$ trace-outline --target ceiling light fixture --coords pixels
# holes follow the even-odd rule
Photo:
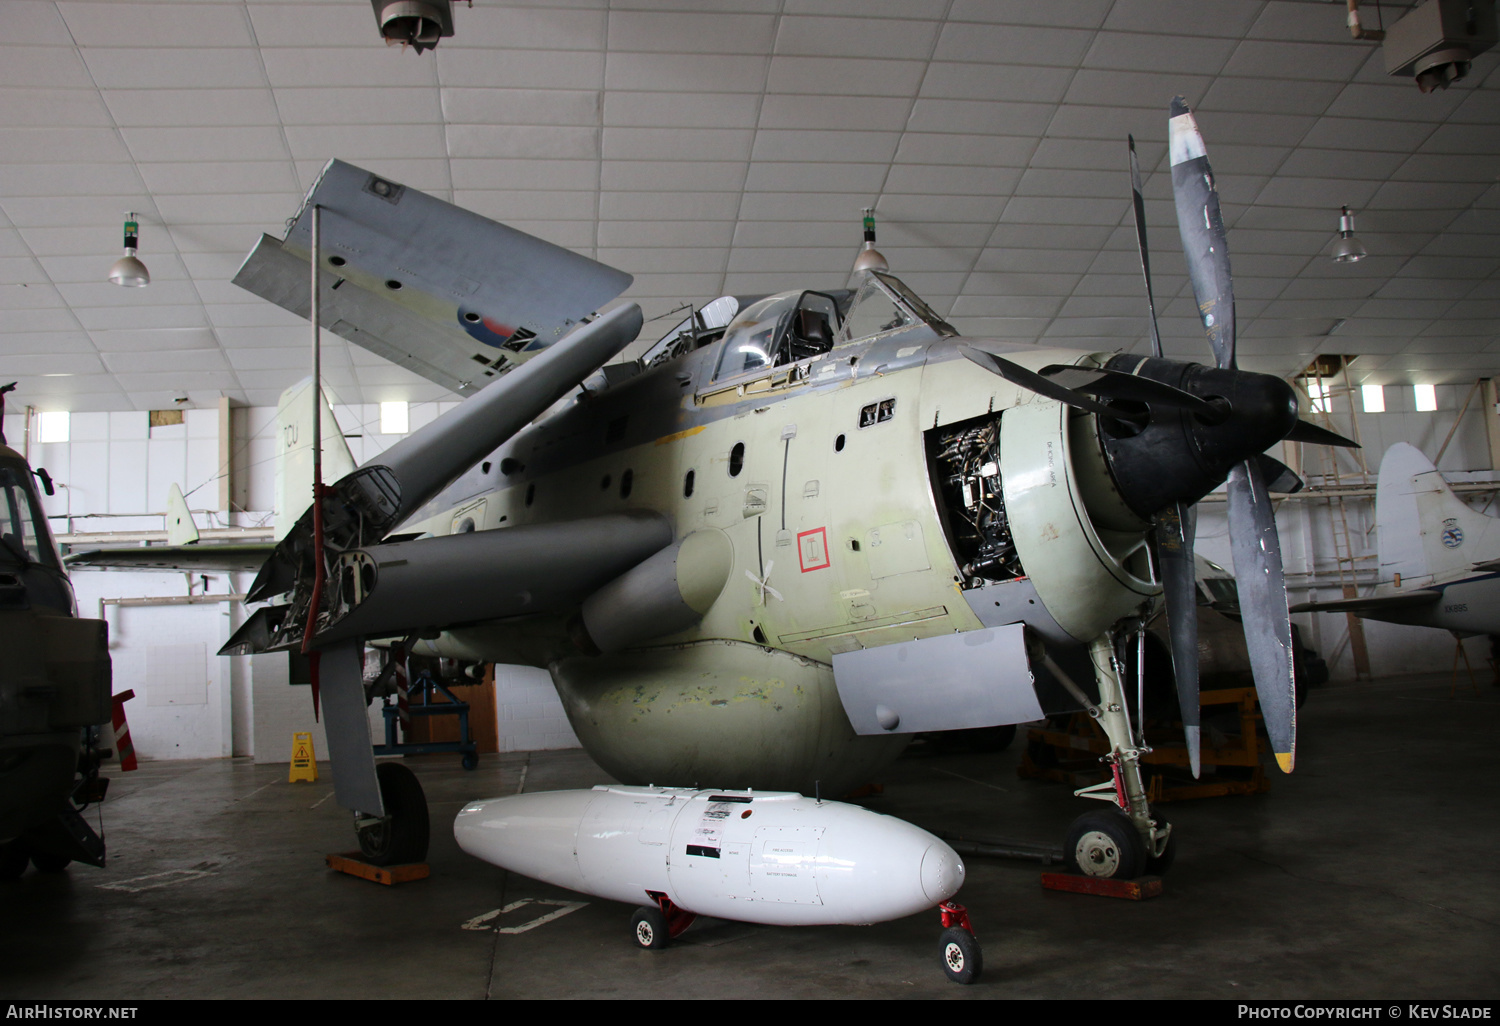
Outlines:
[[[436,47],[441,38],[454,36],[452,0],[372,0],[372,7],[382,35],[388,46],[412,46],[417,53]]]
[[[1343,206],[1340,221],[1340,237],[1333,250],[1332,257],[1336,263],[1354,263],[1366,257],[1367,251],[1363,244],[1355,237],[1353,216],[1347,206]]]
[[[125,255],[114,263],[109,272],[108,279],[112,283],[127,287],[143,287],[150,284],[150,275],[146,267],[136,256],[138,244],[138,225],[133,212],[128,212],[124,227],[124,243]]]
[[[864,245],[855,262],[853,270],[856,275],[871,271],[889,271],[888,261],[875,247],[875,221],[872,208],[863,208]]]

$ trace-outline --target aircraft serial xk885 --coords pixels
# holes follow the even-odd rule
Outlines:
[[[1351,444],[1299,420],[1293,390],[1279,378],[1237,370],[1226,236],[1201,138],[1187,106],[1173,102],[1171,165],[1182,237],[1215,367],[1172,361],[1154,357],[1039,350],[962,337],[895,276],[872,269],[854,287],[716,299],[697,308],[638,361],[609,364],[643,328],[635,303],[592,316],[630,285],[630,276],[336,160],[326,167],[283,240],[263,236],[235,279],[241,286],[470,398],[330,486],[278,546],[251,588],[252,601],[290,597],[256,612],[224,651],[316,650],[339,803],[355,811],[367,855],[409,858],[416,844],[403,827],[415,780],[371,756],[361,664],[366,643],[384,638],[394,651],[547,667],[580,740],[602,768],[624,783],[786,789],[835,795],[874,778],[916,732],[1021,723],[1064,708],[1088,707],[1111,738],[1114,780],[1098,794],[1113,806],[1079,817],[1067,847],[1071,861],[1095,875],[1134,875],[1165,857],[1171,828],[1147,806],[1136,762],[1144,746],[1123,677],[1146,620],[1165,593],[1182,715],[1196,761],[1198,716],[1190,505],[1227,479],[1244,618],[1272,746],[1283,769],[1293,768],[1295,714],[1286,600],[1267,480],[1284,490],[1296,479],[1263,451],[1284,439]]]

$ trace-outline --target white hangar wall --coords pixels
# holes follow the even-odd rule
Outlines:
[[[293,730],[313,730],[319,753],[327,751],[305,689],[286,686],[285,660],[277,657],[223,659],[214,654],[246,616],[242,603],[212,598],[243,593],[252,575],[80,571],[73,576],[81,614],[109,619],[116,692],[136,691],[126,708],[137,752],[145,758],[194,758],[253,754],[258,761],[287,762]],[[73,413],[68,443],[32,443],[33,466],[45,467],[61,487],[44,501],[56,532],[162,531],[166,494],[173,482],[182,486],[200,527],[270,524],[274,493],[275,409],[258,407],[231,410],[233,512],[208,511],[218,498],[218,410],[186,410],[183,424],[151,428],[147,412]],[[578,746],[545,671],[506,666],[495,674],[501,751]],[[1327,502],[1287,500],[1277,512],[1292,600],[1337,596],[1334,515]],[[1411,386],[1386,386],[1387,413],[1354,415],[1373,483],[1381,452],[1403,440],[1434,456],[1449,434],[1469,386],[1438,386],[1438,412],[1416,413]],[[1444,632],[1363,621],[1374,676],[1449,668],[1454,658],[1453,640]],[[1451,481],[1494,479],[1483,420],[1475,399],[1448,445],[1440,466]],[[1304,614],[1297,617],[1307,639],[1326,657],[1336,680],[1355,676],[1346,620],[1342,615]],[[400,437],[378,434],[378,405],[335,405],[335,414],[357,464],[376,455]],[[1360,581],[1373,580],[1376,546],[1373,498],[1347,499],[1344,508]],[[1224,505],[1205,501],[1200,507],[1197,551],[1226,566],[1232,566]],[[191,592],[208,600],[196,605],[123,606],[113,600],[179,597]],[[457,404],[413,404],[409,424],[413,431]],[[1347,435],[1354,432],[1348,398],[1336,403],[1331,427]],[[1322,456],[1310,446],[1300,470],[1313,481],[1326,471]],[[1336,456],[1345,483],[1362,479],[1357,460],[1343,451]],[[6,435],[18,449],[24,442],[24,416],[6,415]],[[1471,662],[1483,668],[1489,643],[1481,637],[1466,643]],[[1473,503],[1482,508],[1492,495],[1480,492]],[[371,725],[381,730],[376,706]]]
[[[253,574],[98,571],[79,570],[71,575],[80,614],[109,620],[115,693],[135,691],[125,708],[137,756],[150,760],[253,756],[259,762],[288,762],[294,731],[311,731],[319,758],[328,752],[322,726],[313,719],[309,688],[288,686],[285,656],[223,658],[214,654],[246,617],[244,604],[214,597],[245,593]],[[71,414],[69,442],[30,443],[32,466],[45,468],[59,487],[43,501],[56,534],[163,530],[166,497],[173,483],[182,488],[199,528],[270,525],[275,493],[275,408],[231,409],[232,514],[216,510],[220,471],[218,410],[184,410],[183,424],[152,427],[147,411]],[[578,747],[547,674],[532,667],[507,667],[496,674],[500,748],[504,751]],[[379,405],[334,405],[334,412],[356,464],[378,454],[401,436],[379,434]],[[410,407],[410,428],[415,430],[458,404],[428,403]],[[17,450],[25,445],[25,415],[14,413],[5,415],[5,436]],[[123,605],[121,601],[178,599],[191,593],[201,601],[192,605]],[[370,709],[373,737],[384,737],[378,704]]]

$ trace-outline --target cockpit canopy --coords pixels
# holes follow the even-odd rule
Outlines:
[[[714,378],[719,379],[762,368],[803,359],[832,349],[840,323],[836,299],[825,293],[807,291],[782,293],[765,298],[745,308],[727,328]]]
[[[879,271],[866,273],[858,289],[788,291],[763,298],[724,296],[695,309],[651,347],[638,362],[640,368],[656,367],[711,344],[719,345],[711,380],[717,381],[816,357],[841,345],[921,326],[942,337],[959,334],[906,285],[893,276]]]
[[[760,369],[804,360],[830,351],[835,346],[923,324],[942,336],[958,334],[896,277],[873,271],[853,296],[841,290],[837,295],[818,291],[784,292],[753,302],[733,318],[726,331],[712,380],[722,380]]]

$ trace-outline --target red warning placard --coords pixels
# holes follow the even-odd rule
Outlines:
[[[800,532],[797,536],[800,568],[803,573],[830,567],[830,559],[825,528],[820,527],[804,532]]]

